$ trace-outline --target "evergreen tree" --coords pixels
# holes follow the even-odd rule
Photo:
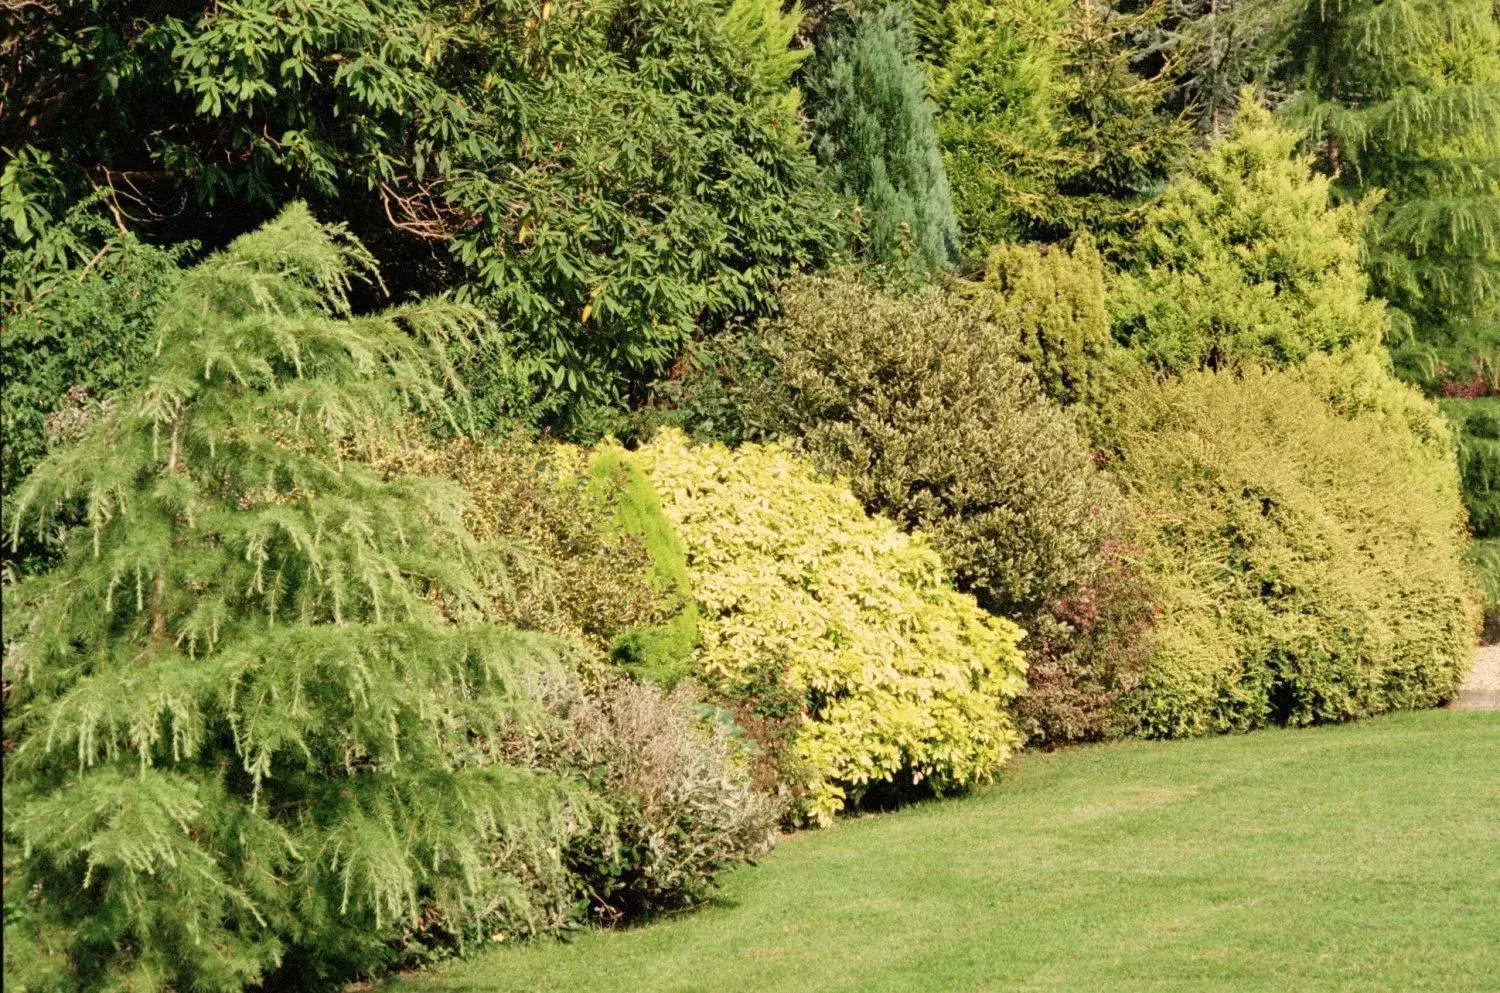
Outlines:
[[[1231,88],[1246,80],[1262,83],[1284,107],[1285,118],[1308,131],[1308,144],[1344,199],[1362,199],[1373,189],[1386,191],[1365,238],[1366,260],[1377,293],[1394,303],[1390,341],[1399,372],[1435,393],[1447,382],[1478,377],[1500,360],[1500,10],[1488,0],[1211,0],[1203,2],[1182,1],[1156,41],[1176,55],[1179,93],[1200,105],[1206,124],[1223,124]]]
[[[953,264],[959,253],[959,235],[946,175],[933,126],[932,108],[921,63],[917,58],[910,17],[904,7],[893,5],[857,17],[851,27],[820,46],[806,73],[807,96],[814,118],[815,150],[840,190],[859,199],[866,226],[867,250],[874,260],[890,260],[909,248],[916,262],[933,269]]]
[[[1150,69],[1135,39],[1155,15],[1155,9],[1129,14],[1099,0],[929,0],[919,7],[923,51],[932,63],[939,134],[963,234],[976,252],[1002,241],[1061,240],[1086,229],[1099,235],[1107,248],[1128,225],[1134,210],[1159,189],[1172,165],[1187,148],[1189,130],[1185,122],[1164,110],[1168,82]]]
[[[158,354],[143,385],[86,428],[81,441],[55,449],[17,493],[14,523],[47,527],[61,504],[81,502],[87,525],[72,530],[57,568],[4,589],[7,701],[4,803],[7,858],[7,908],[7,988],[238,990],[293,957],[302,980],[376,965],[401,933],[433,925],[458,935],[522,928],[538,914],[530,883],[547,868],[561,786],[510,764],[498,746],[507,728],[530,713],[518,680],[558,664],[557,643],[485,623],[494,561],[461,524],[464,497],[451,483],[408,476],[391,482],[343,454],[403,421],[412,404],[441,415],[451,370],[442,343],[472,321],[451,304],[419,305],[357,320],[342,316],[351,268],[369,261],[357,244],[341,244],[299,205],[188,273],[158,318]]]
[[[566,427],[577,405],[614,403],[668,368],[695,335],[774,308],[777,277],[842,252],[847,232],[845,205],[826,191],[786,88],[787,42],[796,23],[759,0],[657,0],[577,4],[506,0],[478,5],[422,0],[260,0],[207,4],[130,0],[0,4],[0,253],[20,250],[96,185],[107,190],[114,219],[156,245],[191,237],[216,250],[294,197],[342,217],[379,259],[396,300],[454,290],[493,317],[491,348],[466,372],[482,421],[521,415]]]
[[[1269,42],[1289,53],[1280,77],[1299,93],[1286,109],[1288,118],[1309,128],[1309,142],[1346,197],[1357,198],[1378,187],[1387,193],[1367,237],[1368,265],[1377,292],[1397,307],[1391,341],[1400,371],[1431,387],[1445,380],[1472,376],[1479,358],[1500,359],[1500,10],[1489,0],[1349,0],[1335,5],[1301,0],[1288,9],[1285,35],[1273,34]]]
[[[1277,124],[1247,89],[1227,138],[1196,154],[1146,213],[1145,222],[1109,298],[1116,336],[1158,368],[1179,372],[1205,367],[1233,367],[1248,362],[1272,365],[1296,364],[1315,352],[1333,352],[1352,346],[1378,350],[1385,326],[1384,304],[1368,297],[1368,279],[1359,264],[1359,237],[1369,215],[1364,205],[1332,203],[1329,179],[1313,172],[1311,158],[1297,154],[1298,133]]]

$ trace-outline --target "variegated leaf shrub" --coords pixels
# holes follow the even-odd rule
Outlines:
[[[775,683],[800,705],[801,721],[792,746],[795,773],[802,778],[804,816],[822,825],[875,784],[903,779],[941,789],[986,781],[995,775],[1018,743],[1006,705],[1025,689],[1019,627],[981,610],[971,596],[954,591],[941,559],[921,534],[905,534],[887,518],[868,515],[845,485],[820,479],[809,466],[778,445],[695,446],[670,428],[631,456],[656,486],[663,508],[687,551],[703,638],[697,669],[709,686],[728,694],[772,670]]]

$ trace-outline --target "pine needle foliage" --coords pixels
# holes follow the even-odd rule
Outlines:
[[[1471,374],[1476,358],[1500,358],[1500,13],[1489,0],[1346,0],[1337,4],[1298,3],[1285,43],[1290,55],[1287,78],[1301,93],[1288,108],[1288,116],[1309,128],[1311,144],[1349,197],[1377,187],[1388,192],[1368,236],[1368,264],[1376,287],[1408,319],[1395,323],[1394,352],[1404,374],[1430,386]]]
[[[363,972],[388,960],[399,935],[440,930],[457,937],[542,925],[555,912],[533,896],[565,797],[561,786],[506,762],[494,742],[530,714],[522,681],[561,662],[559,643],[486,623],[485,576],[492,559],[461,523],[466,501],[452,484],[410,476],[387,482],[373,469],[340,457],[341,447],[369,440],[416,406],[440,414],[448,407],[446,339],[473,331],[471,313],[440,301],[355,319],[344,312],[351,278],[370,263],[361,248],[296,205],[186,274],[159,317],[157,353],[146,380],[76,442],[52,452],[17,493],[15,524],[46,527],[60,505],[80,501],[87,525],[70,531],[57,568],[6,588],[6,848],[21,853],[6,886],[22,914],[5,936],[42,975],[7,975],[7,986],[93,990],[239,990],[294,962],[302,983]]]
[[[923,266],[934,269],[950,265],[959,257],[959,234],[946,174],[933,125],[933,111],[922,66],[917,56],[910,16],[904,7],[892,5],[858,16],[851,26],[822,45],[806,74],[807,93],[814,118],[814,149],[840,191],[859,199],[866,227],[867,252],[875,261],[887,261],[908,254]]]

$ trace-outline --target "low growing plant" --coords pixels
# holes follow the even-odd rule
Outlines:
[[[598,693],[578,698],[568,715],[568,737],[562,753],[567,772],[580,776],[613,812],[610,831],[580,836],[567,851],[567,864],[588,895],[595,918],[607,923],[690,906],[706,898],[720,872],[770,851],[784,810],[774,798],[757,787],[744,745],[731,723],[702,716],[695,688],[685,682],[668,691],[653,685],[615,679]]]

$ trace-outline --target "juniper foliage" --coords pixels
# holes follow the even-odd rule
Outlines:
[[[917,57],[910,16],[904,7],[892,5],[856,17],[851,27],[827,40],[808,69],[806,83],[814,119],[815,150],[841,191],[859,199],[866,226],[867,251],[877,261],[891,260],[908,252],[925,268],[942,268],[956,261],[961,246],[946,174],[933,125],[933,111],[922,66]]]

